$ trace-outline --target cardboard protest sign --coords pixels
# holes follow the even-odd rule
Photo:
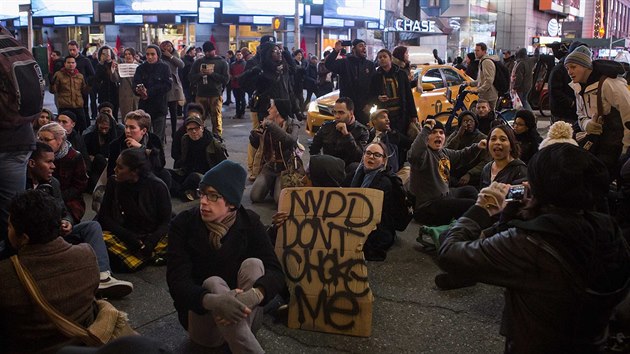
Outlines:
[[[364,188],[322,188],[305,187],[282,189],[278,210],[289,213],[289,218],[278,230],[275,251],[284,269],[291,295],[288,322],[289,327],[317,331],[358,336],[371,336],[373,296],[368,281],[366,264],[363,253],[363,247],[368,235],[380,221],[383,196],[383,191]]]

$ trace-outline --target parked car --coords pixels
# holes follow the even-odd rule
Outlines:
[[[412,88],[412,91],[420,122],[424,120],[429,116],[433,116],[439,113],[452,110],[453,104],[447,99],[448,95],[452,95],[449,97],[457,97],[461,84],[472,81],[465,73],[449,65],[445,65],[430,64],[428,65],[418,65],[414,72],[414,79],[417,79],[417,87]],[[335,91],[318,98],[309,104],[308,109],[306,129],[307,133],[312,136],[316,133],[320,126],[326,122],[334,119],[332,111],[335,102],[339,96],[339,91]],[[478,99],[477,94],[468,94],[465,99],[465,103],[467,110],[475,106]]]

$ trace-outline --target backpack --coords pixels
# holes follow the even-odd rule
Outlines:
[[[509,91],[510,85],[510,73],[506,66],[502,62],[489,59],[494,63],[495,67],[495,75],[493,85],[498,92],[499,96]],[[482,63],[480,61],[479,67],[482,71]]]
[[[32,54],[16,40],[6,28],[0,25],[0,105],[3,109],[0,120],[0,128],[6,129],[20,126],[24,124],[29,124],[39,117],[43,106],[45,83],[40,67],[35,60]]]
[[[404,231],[412,219],[414,210],[414,201],[410,194],[404,189],[402,181],[397,175],[391,172],[386,175],[390,179],[392,186],[392,201],[393,199],[392,208],[394,209],[389,212],[392,219],[393,225],[397,231]]]

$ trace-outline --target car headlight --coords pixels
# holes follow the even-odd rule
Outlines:
[[[318,103],[315,101],[313,101],[309,103],[308,108],[308,112],[317,112],[319,111],[318,107]]]

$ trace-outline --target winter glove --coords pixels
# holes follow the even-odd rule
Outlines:
[[[487,210],[490,215],[495,215],[501,212],[504,206],[505,198],[509,190],[509,185],[496,182],[493,182],[490,186],[482,189],[479,194],[477,200],[476,205],[480,206]]]

